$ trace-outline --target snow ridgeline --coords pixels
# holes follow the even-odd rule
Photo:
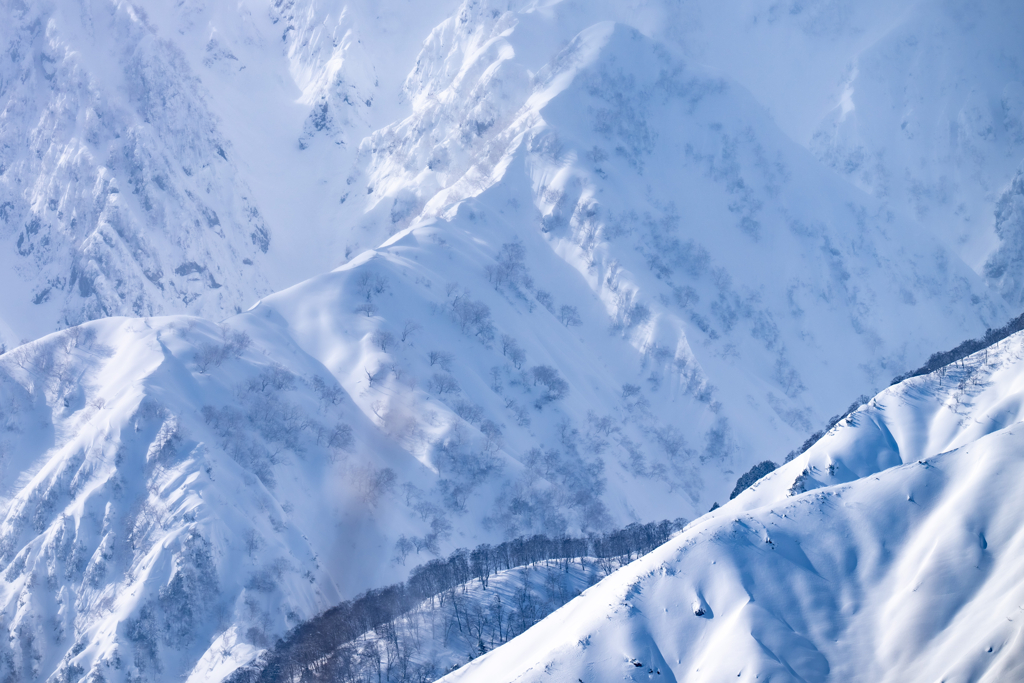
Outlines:
[[[594,682],[664,678],[677,681],[731,680],[826,681],[1017,681],[1024,672],[1024,656],[1018,646],[1024,619],[1024,506],[1017,485],[1024,473],[1024,382],[1024,334],[1017,333],[953,364],[888,388],[831,429],[820,441],[725,505],[693,523],[665,546],[620,570],[523,635],[443,679],[447,681],[535,681],[549,677]]]
[[[618,497],[607,497],[606,466],[628,471],[638,491],[672,487],[656,474],[670,471],[649,440],[671,437],[640,388],[608,397],[579,391],[595,364],[582,339],[544,305],[489,283],[487,267],[462,271],[476,287],[471,297],[463,285],[439,287],[455,253],[482,250],[481,241],[427,227],[344,268],[263,301],[251,311],[217,325],[196,318],[110,319],[63,331],[0,356],[0,398],[4,419],[2,485],[5,515],[0,527],[0,602],[11,647],[0,652],[4,675],[29,678],[55,671],[66,677],[102,675],[107,681],[192,675],[198,680],[225,676],[293,627],[353,594],[407,577],[404,561],[412,553],[443,553],[468,541],[496,543],[519,534],[600,531],[635,519],[694,513],[686,499],[664,494],[627,508]],[[576,349],[574,363],[552,362],[546,347],[528,337],[505,341],[518,316],[531,316],[557,348]],[[616,366],[606,370],[614,387],[636,376]],[[415,282],[417,297],[393,295],[398,283]]]
[[[655,549],[686,524],[685,519],[657,523],[637,524],[603,535],[552,538],[542,535],[518,538],[493,547],[488,544],[454,551],[447,559],[434,560],[413,569],[407,582],[373,590],[333,607],[296,628],[249,666],[243,667],[229,677],[231,683],[289,680],[360,681],[372,673],[384,676],[384,680],[406,683],[432,680],[454,666],[468,652],[471,658],[510,640],[580,592],[568,593],[568,585],[559,578],[552,579],[558,591],[551,590],[551,580],[542,581],[549,594],[533,589],[529,580],[514,580],[524,572],[511,572],[521,567],[554,570],[568,575],[574,563],[579,565],[578,573],[566,579],[570,585],[591,578],[589,585],[616,568]],[[421,636],[421,625],[430,620],[430,636]],[[510,601],[509,582],[519,587]],[[479,589],[470,590],[472,581],[479,581]]]
[[[618,2],[438,2],[291,0],[273,4],[133,2],[7,2],[9,19],[0,30],[10,57],[0,69],[6,99],[0,149],[0,242],[7,251],[4,285],[12,294],[0,305],[0,342],[8,344],[96,316],[189,312],[221,318],[265,293],[334,267],[417,220],[444,212],[468,186],[484,183],[502,133],[531,92],[533,80],[579,32],[601,21],[628,24],[666,49],[751,91],[789,138],[896,214],[912,213],[1015,306],[1020,302],[1018,212],[1012,209],[1020,183],[1007,189],[1024,153],[1024,77],[1019,73],[1021,8],[1011,0],[970,8],[938,2],[838,2],[780,10],[767,0],[727,10],[711,0],[690,3],[652,2],[627,7]]]
[[[1024,329],[1024,313],[1001,327],[987,330],[982,338],[966,340],[949,351],[933,353],[922,367],[895,377],[890,384],[895,385],[909,379],[938,371],[945,377],[946,367],[982,350]],[[859,408],[870,400],[869,396],[863,395],[857,398],[844,413],[831,417],[823,429],[815,432],[798,448],[790,452],[786,457],[785,462],[789,462],[818,442],[825,434]],[[779,466],[775,462],[764,461],[755,465],[740,477],[729,498],[731,500]],[[985,357],[987,363],[987,351]]]
[[[171,271],[211,301],[210,315],[236,310],[227,286],[245,279],[216,275],[203,248],[244,274],[228,246],[288,283],[351,258],[345,267],[270,298],[221,326],[189,318],[114,320],[38,341],[4,355],[2,467],[3,673],[23,678],[103,676],[107,681],[225,676],[295,625],[350,595],[405,578],[407,556],[533,533],[578,533],[705,511],[755,459],[784,451],[852,396],[941,347],[1005,318],[1005,308],[966,265],[915,224],[836,177],[782,131],[744,87],[680,58],[656,35],[595,19],[632,20],[617,2],[594,11],[573,2],[514,8],[468,2],[434,35],[408,88],[414,114],[370,139],[351,175],[337,173],[350,158],[323,153],[355,145],[343,129],[384,106],[365,63],[337,69],[358,40],[330,7],[282,3],[279,24],[256,17],[253,31],[226,31],[217,18],[236,9],[213,3],[151,3],[151,23],[133,5],[99,6],[93,26],[127,26],[138,51],[107,67],[195,105],[195,118],[157,106],[128,151],[102,121],[131,122],[153,93],[143,88],[127,110],[82,119],[91,138],[49,146],[47,140],[78,129],[74,101],[59,88],[41,95],[43,128],[6,127],[17,143],[32,137],[40,146],[10,165],[2,183],[39,178],[31,196],[19,195],[3,239],[31,250],[20,273],[31,282],[79,246],[64,230],[91,228],[83,213],[125,205],[128,219],[89,233],[89,274],[22,307],[58,319],[64,295],[73,308],[104,288],[108,312],[133,310],[139,285],[166,304]],[[5,83],[67,84],[86,49],[71,42],[78,4],[52,24],[44,17],[58,2],[24,8],[32,42]],[[292,82],[259,53],[280,38],[305,87],[294,125],[270,103],[227,116],[232,93],[267,94],[247,74]],[[247,176],[276,225],[298,226],[290,270],[251,238],[242,174],[259,161],[274,172]],[[163,82],[154,23],[193,42],[184,57],[219,75],[201,103],[193,82]],[[199,223],[194,242],[147,247],[136,228],[162,216],[167,225]],[[220,155],[213,111],[251,137]],[[822,28],[808,13],[796,19],[804,36]],[[148,158],[153,130],[164,146]],[[146,259],[159,251],[165,277]],[[55,161],[58,173],[32,174]],[[358,220],[337,221],[352,206]],[[1016,220],[1009,197],[1006,229]],[[658,2],[645,23],[657,25]]]

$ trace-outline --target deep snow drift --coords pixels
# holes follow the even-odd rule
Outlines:
[[[885,391],[841,423],[811,449],[723,507],[692,524],[683,534],[592,588],[527,633],[444,679],[453,681],[632,680],[932,681],[999,681],[1020,679],[1024,669],[1020,647],[1022,611],[1022,503],[1017,484],[1022,476],[1021,379],[1024,374],[1024,336],[1017,334],[942,371],[908,380]]]

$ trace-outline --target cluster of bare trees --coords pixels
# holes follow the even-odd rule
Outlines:
[[[204,420],[221,439],[221,446],[234,460],[257,476],[269,488],[273,488],[275,479],[272,468],[283,460],[286,451],[302,455],[310,444],[326,448],[329,461],[333,462],[354,446],[353,428],[341,421],[324,425],[301,407],[299,403],[288,400],[287,394],[295,389],[301,380],[282,366],[274,364],[239,383],[235,388],[236,404],[220,407],[206,405],[200,410]],[[320,403],[320,410],[329,415],[332,407],[342,402],[344,396],[341,386],[315,376],[310,384]]]
[[[372,590],[332,608],[292,630],[271,649],[251,665],[239,670],[229,680],[233,683],[249,683],[279,681],[387,681],[404,683],[433,680],[441,674],[430,661],[417,661],[421,637],[403,626],[403,616],[418,608],[438,612],[445,641],[456,631],[465,641],[478,643],[478,654],[517,636],[555,608],[540,604],[526,586],[503,604],[500,596],[487,593],[490,578],[500,572],[541,563],[568,572],[571,565],[614,560],[614,566],[641,557],[669,539],[686,522],[665,520],[659,523],[633,524],[608,534],[579,537],[537,535],[517,538],[497,545],[482,544],[471,551],[459,548],[446,558],[433,560],[412,570],[408,582]],[[468,598],[471,585],[485,589],[486,600]]]
[[[489,281],[493,284],[497,291],[506,286],[516,291],[521,287],[529,290],[533,288],[532,279],[529,275],[525,265],[525,246],[518,240],[500,246],[495,265],[488,265],[485,270]]]
[[[226,330],[222,330],[223,339],[221,343],[209,342],[200,343],[198,350],[193,357],[199,374],[205,374],[211,366],[217,367],[226,360],[239,357],[251,344],[251,339],[246,332]]]
[[[363,271],[358,277],[356,283],[358,289],[364,300],[356,307],[355,311],[363,313],[368,317],[373,316],[377,311],[377,306],[373,299],[374,297],[382,294],[387,291],[389,282],[387,277],[374,273]]]
[[[964,341],[956,347],[946,352],[939,352],[932,354],[924,365],[917,369],[898,376],[892,380],[891,385],[897,384],[907,379],[927,374],[957,362],[1002,340],[1019,331],[1024,330],[1024,313],[1001,327],[987,330],[983,337]]]

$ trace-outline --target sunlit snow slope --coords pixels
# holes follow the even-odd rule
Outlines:
[[[688,63],[703,65],[747,88],[787,136],[895,212],[912,214],[977,272],[988,276],[1015,307],[1021,303],[1014,266],[1022,259],[1012,222],[994,215],[1024,154],[1021,16],[1019,3],[828,1],[784,4],[763,0],[730,7],[716,2],[534,2],[286,1],[205,2],[5,0],[0,38],[6,57],[0,63],[0,243],[7,296],[0,306],[0,341],[7,345],[95,317],[190,312],[221,319],[266,293],[335,267],[409,224],[425,207],[428,216],[450,207],[450,188],[473,168],[487,169],[498,152],[491,144],[532,91],[534,78],[580,31],[602,20],[628,24]],[[481,179],[470,172],[455,194],[478,192]]]
[[[1020,526],[1024,505],[1018,489],[1022,475],[1024,337],[1018,334],[943,370],[887,389],[831,431],[811,449],[723,507],[700,520],[657,551],[616,573],[517,639],[444,679],[454,681],[709,681],[734,680],[815,681],[1010,681],[1024,676],[1021,626],[1024,621],[1024,534]]]
[[[402,82],[424,37],[455,3],[168,2],[91,0],[2,1],[0,37],[4,57],[0,62],[0,260],[5,266],[0,283],[8,294],[0,305],[0,342],[8,346],[86,320],[115,315],[148,315],[189,312],[219,320],[245,308],[259,297],[342,263],[347,239],[339,221],[352,163],[362,138],[395,118]]]
[[[725,13],[716,3],[504,2],[346,4],[342,2],[1,2],[5,55],[0,63],[0,210],[4,297],[0,304],[0,393],[0,625],[0,674],[15,679],[101,675],[106,681],[219,677],[254,656],[290,627],[360,590],[402,579],[413,565],[454,549],[523,534],[585,533],[641,521],[695,517],[728,495],[738,475],[763,458],[780,459],[819,423],[933,352],[1005,322],[1012,309],[982,278],[994,278],[1012,303],[1019,257],[1007,246],[984,269],[959,257],[961,244],[841,165],[830,171],[810,141],[834,103],[823,84],[906,15],[898,5],[813,3],[779,14],[762,2]],[[983,181],[1003,194],[971,193],[977,217],[992,203],[996,233],[1015,245],[1021,193],[1002,160]],[[16,347],[17,340],[91,318],[106,318]],[[859,140],[847,116],[832,142]],[[1015,77],[1008,58],[990,83]],[[209,318],[148,316],[188,310]]]

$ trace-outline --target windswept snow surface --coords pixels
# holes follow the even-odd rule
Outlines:
[[[780,14],[758,2],[737,13],[711,1],[681,9],[661,2],[384,3],[6,2],[0,124],[0,246],[6,245],[0,339],[7,344],[90,318],[190,311],[209,317],[111,317],[27,343],[0,356],[0,572],[0,673],[18,679],[102,675],[105,680],[212,679],[228,673],[299,621],[364,589],[402,579],[410,567],[439,553],[520,534],[578,532],[697,515],[727,496],[739,474],[765,457],[779,459],[855,396],[1010,317],[1004,298],[990,293],[980,271],[1015,302],[1020,202],[1008,161],[979,176],[994,193],[969,191],[976,216],[995,209],[999,254],[970,250],[868,181],[824,167],[812,132],[833,125],[825,82],[902,20],[927,31],[940,21],[891,3],[814,3]],[[985,87],[1016,78],[1012,43]],[[967,53],[985,39],[981,30],[954,44]],[[842,126],[831,140],[856,141],[862,130]]]
[[[1024,677],[1021,627],[1024,622],[1024,535],[1020,523],[1024,511],[1018,483],[1023,475],[1024,336],[1018,334],[937,373],[908,380],[885,391],[834,428],[812,448],[718,510],[699,520],[665,546],[614,574],[518,638],[450,675],[445,681],[707,681],[734,680],[821,681],[1009,681]]]

